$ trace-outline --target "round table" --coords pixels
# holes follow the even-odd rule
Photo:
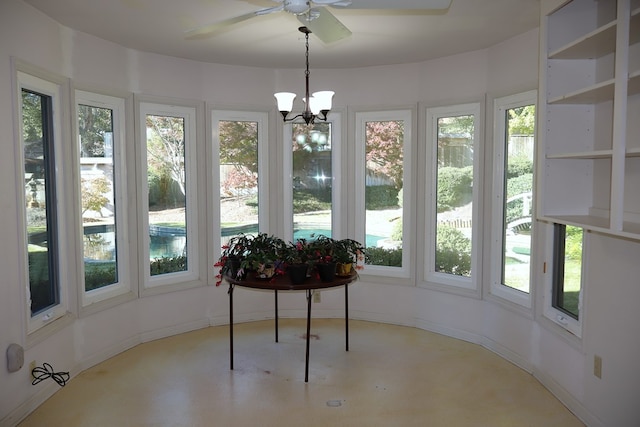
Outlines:
[[[308,382],[309,358],[309,349],[311,314],[311,306],[313,291],[316,290],[336,287],[345,285],[345,323],[346,351],[349,351],[348,316],[348,285],[359,277],[355,271],[347,276],[337,276],[330,282],[324,282],[314,277],[307,277],[306,281],[300,284],[293,284],[289,279],[288,275],[281,275],[268,279],[256,278],[254,273],[250,273],[246,278],[241,280],[225,276],[224,278],[229,284],[229,303],[230,369],[234,370],[233,355],[233,291],[236,286],[253,289],[266,290],[273,290],[275,298],[275,341],[278,342],[278,291],[298,291],[302,290],[306,291],[307,305],[306,344],[305,375],[305,382]]]

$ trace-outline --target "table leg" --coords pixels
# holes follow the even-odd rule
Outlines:
[[[345,284],[345,325],[346,347],[346,351],[349,351],[349,326],[348,321],[349,323],[348,308],[348,284]]]
[[[312,290],[308,289],[307,292],[307,317],[306,340],[306,349],[305,372],[305,383],[308,382],[309,360],[310,338],[310,328],[311,314],[311,310]]]
[[[274,290],[275,300],[275,342],[277,342],[279,341],[278,336],[278,291],[276,290]]]
[[[234,368],[234,362],[233,339],[233,295],[234,285],[230,284],[228,292],[229,296],[229,326],[230,348],[230,369],[233,370]]]

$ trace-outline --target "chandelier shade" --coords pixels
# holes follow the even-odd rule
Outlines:
[[[306,60],[305,81],[306,85],[305,96],[303,99],[304,104],[304,108],[303,112],[290,118],[288,116],[293,110],[293,104],[297,94],[290,92],[279,92],[274,94],[277,101],[277,106],[285,122],[293,121],[301,117],[306,124],[312,124],[317,120],[326,121],[329,112],[332,106],[332,99],[335,92],[326,90],[314,92],[311,96],[309,92],[309,78],[310,74],[309,67],[309,34],[312,32],[305,26],[299,28],[299,31],[305,34],[306,46]]]

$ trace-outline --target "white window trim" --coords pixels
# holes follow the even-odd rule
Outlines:
[[[258,228],[260,232],[266,232],[269,224],[269,160],[269,116],[268,112],[221,110],[211,110],[212,146],[211,165],[213,186],[212,193],[214,218],[215,230],[213,237],[214,259],[219,259],[221,252],[220,219],[221,218],[220,205],[220,154],[219,121],[234,121],[257,122],[258,128],[258,192],[262,197],[258,196]]]
[[[31,68],[17,63],[16,69],[17,123],[16,129],[22,129],[22,90],[26,89],[52,97],[53,131],[56,175],[55,182],[57,202],[57,226],[59,245],[57,249],[59,254],[73,253],[69,231],[64,218],[72,218],[76,213],[69,208],[74,203],[65,203],[68,197],[65,182],[70,182],[70,168],[64,168],[65,158],[69,156],[69,151],[65,144],[65,135],[69,135],[68,122],[68,110],[64,108],[68,103],[69,83],[67,79],[57,77],[49,74],[38,77],[39,73],[32,70],[21,71],[21,68]],[[60,258],[58,267],[59,303],[54,306],[31,317],[28,260],[28,241],[25,210],[26,202],[25,191],[18,191],[18,199],[22,207],[18,220],[20,228],[20,243],[25,252],[21,258],[23,283],[25,284],[25,316],[27,328],[27,334],[32,334],[70,313],[71,305],[69,287],[76,283],[70,278],[74,275],[71,268],[72,260],[64,260]],[[18,134],[19,143],[16,150],[16,160],[19,176],[17,182],[24,183],[24,160],[22,131]]]
[[[581,271],[581,282],[579,300],[579,318],[576,319],[559,310],[553,306],[553,286],[554,276],[553,271],[554,255],[554,224],[539,223],[538,233],[541,233],[544,224],[546,245],[545,246],[545,254],[547,254],[546,272],[544,281],[543,306],[543,315],[553,323],[569,332],[577,338],[581,338],[584,313],[583,306],[585,295],[585,277],[587,270],[585,261],[588,257],[590,233],[585,230],[583,234]]]
[[[140,229],[139,240],[142,244],[140,251],[141,260],[140,264],[143,290],[156,289],[173,285],[196,281],[200,278],[199,265],[200,257],[198,253],[199,245],[198,199],[197,146],[197,128],[196,124],[197,108],[189,106],[171,105],[152,102],[140,102],[138,118],[139,163],[141,189],[140,202],[142,207],[140,218],[141,225]],[[148,196],[149,192],[147,177],[146,120],[147,115],[179,117],[184,119],[185,131],[185,159],[186,181],[187,248],[188,266],[186,271],[176,272],[154,276],[150,276],[150,253],[149,220],[148,216],[149,210]]]
[[[339,214],[342,210],[341,184],[340,179],[342,175],[341,148],[342,130],[342,116],[340,113],[332,112],[327,115],[327,122],[331,123],[331,139],[332,185],[332,201],[331,224],[332,238],[343,238],[342,232],[344,229],[344,218],[340,218]],[[282,139],[283,143],[283,163],[284,167],[283,176],[283,215],[284,221],[283,228],[285,241],[293,241],[293,157],[291,143],[293,130],[292,123],[288,122],[283,125]]]
[[[128,242],[126,238],[128,231],[127,213],[128,213],[126,187],[127,180],[126,161],[126,100],[122,98],[80,90],[75,90],[75,113],[74,118],[75,134],[79,141],[78,120],[78,105],[83,104],[112,110],[113,130],[113,162],[115,179],[115,204],[116,208],[115,217],[117,244],[117,260],[118,282],[95,290],[85,291],[84,280],[84,263],[80,261],[80,277],[81,284],[79,288],[81,305],[84,307],[122,295],[132,292],[132,287],[130,269],[130,255]],[[79,246],[79,259],[83,260],[83,247],[82,240],[83,236],[82,219],[80,217]],[[80,187],[80,180],[78,176],[78,194],[81,194]],[[79,155],[76,164],[79,171]],[[110,159],[105,159],[105,163],[110,163]]]
[[[458,289],[478,291],[479,287],[479,281],[482,276],[480,261],[481,250],[482,246],[479,237],[480,226],[479,217],[481,190],[480,162],[482,157],[480,151],[480,136],[482,132],[481,103],[468,103],[456,105],[430,108],[426,108],[426,122],[427,154],[426,165],[430,169],[426,175],[425,217],[426,223],[424,240],[425,248],[424,278],[429,283]],[[471,277],[464,277],[435,271],[435,244],[437,213],[437,179],[438,167],[437,163],[438,119],[444,117],[464,116],[462,115],[474,115],[474,127],[473,148],[474,152],[473,165],[472,214],[472,248]]]
[[[411,278],[412,267],[411,262],[412,249],[415,238],[412,225],[413,199],[414,195],[413,188],[413,172],[412,168],[413,148],[413,121],[414,111],[410,109],[401,109],[397,110],[371,111],[355,112],[355,186],[356,190],[355,201],[355,218],[366,218],[365,190],[366,182],[366,122],[393,121],[404,121],[403,158],[403,238],[402,267],[391,267],[366,264],[363,274],[375,276],[395,278]],[[355,221],[355,239],[361,242],[366,242],[366,221]]]
[[[531,267],[534,265],[533,236],[532,232],[532,247],[529,277],[530,289],[528,293],[510,287],[502,283],[502,262],[504,250],[503,244],[504,210],[504,200],[505,150],[506,146],[505,142],[506,128],[505,115],[507,110],[528,105],[537,105],[537,90],[533,90],[522,93],[494,99],[494,114],[493,177],[492,196],[491,253],[490,259],[492,260],[490,274],[491,279],[489,291],[494,296],[526,308],[532,308],[533,281],[533,272]]]

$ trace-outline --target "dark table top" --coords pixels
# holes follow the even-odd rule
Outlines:
[[[225,275],[225,279],[228,283],[243,287],[267,290],[300,290],[319,289],[335,287],[348,284],[359,278],[355,271],[348,276],[336,276],[334,280],[330,282],[323,282],[319,279],[314,277],[307,277],[306,281],[300,284],[292,284],[287,274],[274,276],[273,278],[265,279],[255,277],[255,273],[249,273],[246,279],[238,280]]]

